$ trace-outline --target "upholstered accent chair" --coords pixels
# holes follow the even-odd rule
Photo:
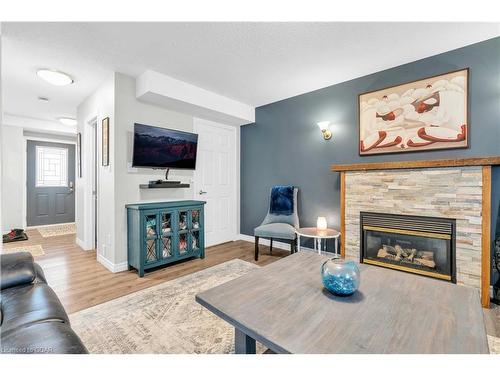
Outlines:
[[[293,193],[293,210],[292,214],[286,215],[275,214],[271,213],[268,207],[268,212],[262,223],[254,229],[255,245],[255,261],[258,261],[259,253],[259,238],[270,239],[270,252],[272,255],[273,238],[281,241],[290,243],[290,250],[293,255],[297,250],[297,237],[295,232],[295,228],[299,228],[299,219],[297,205],[298,188],[294,186]]]

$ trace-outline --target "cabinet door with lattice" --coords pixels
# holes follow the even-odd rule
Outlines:
[[[166,259],[174,256],[174,241],[173,243],[174,235],[173,237],[174,229],[173,223],[174,221],[174,211],[161,211],[160,214],[160,225],[159,242],[160,250],[159,254],[162,259]]]
[[[190,248],[189,251],[194,255],[199,255],[202,244],[201,243],[201,238],[200,234],[201,226],[202,213],[201,209],[193,209],[189,211],[189,239],[188,243]]]
[[[189,228],[189,220],[188,216],[189,210],[179,210],[177,213],[177,226],[178,230],[177,231],[178,235],[177,239],[178,243],[178,248],[179,256],[187,256],[189,252],[189,246],[188,242],[189,238],[188,236]]]
[[[158,227],[159,217],[157,213],[146,213],[143,218],[144,222],[144,230],[145,254],[144,263],[148,264],[157,262],[159,260],[158,253],[158,248],[157,244],[158,236]]]

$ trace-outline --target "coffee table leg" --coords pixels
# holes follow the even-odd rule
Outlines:
[[[252,338],[241,331],[237,328],[235,328],[235,354],[255,354],[256,352],[256,341]]]

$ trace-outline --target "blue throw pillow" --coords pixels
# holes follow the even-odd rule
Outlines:
[[[293,197],[294,187],[292,186],[274,186],[271,191],[270,208],[269,213],[276,215],[291,215],[294,210],[294,201]]]

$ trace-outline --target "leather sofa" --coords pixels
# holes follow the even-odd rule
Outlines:
[[[54,291],[48,286],[43,272],[40,266],[35,263],[31,253],[22,253],[4,254],[0,257],[1,269],[0,317],[1,321],[0,330],[0,341],[1,353],[8,354],[44,354],[87,353],[87,350],[81,340],[71,328],[68,316]]]

